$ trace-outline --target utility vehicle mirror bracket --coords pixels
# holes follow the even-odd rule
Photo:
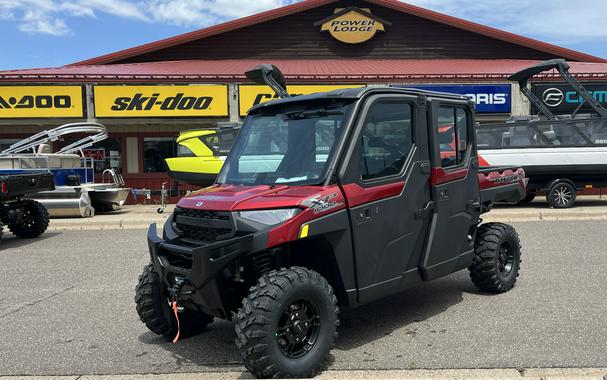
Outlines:
[[[261,64],[250,70],[245,73],[247,78],[255,83],[268,85],[276,94],[279,98],[285,98],[290,96],[287,91],[285,78],[280,70],[275,65],[267,64]]]

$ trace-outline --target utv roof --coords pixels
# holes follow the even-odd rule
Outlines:
[[[424,90],[410,88],[406,88],[387,86],[382,86],[378,87],[367,87],[340,89],[328,92],[322,92],[305,95],[293,96],[274,100],[254,106],[248,112],[252,112],[266,107],[270,107],[292,103],[306,102],[320,100],[358,99],[369,93],[393,93],[400,94],[421,95],[451,99],[456,100],[469,100],[466,96],[462,95]]]

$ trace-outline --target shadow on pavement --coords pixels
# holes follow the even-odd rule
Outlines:
[[[349,350],[373,342],[391,334],[398,329],[406,329],[406,335],[417,335],[417,328],[410,325],[423,321],[443,313],[453,306],[463,301],[463,293],[471,293],[477,291],[466,276],[461,273],[421,285],[398,294],[363,306],[357,309],[347,309],[341,312],[341,325],[339,337],[334,347],[341,350]]]
[[[39,241],[53,238],[57,236],[61,235],[61,232],[49,231],[45,232],[40,236],[36,238],[19,238],[12,234],[5,228],[0,239],[0,251],[10,248],[18,248],[31,243]]]
[[[380,339],[399,329],[407,329],[406,334],[415,335],[417,328],[409,325],[423,321],[445,312],[451,307],[462,302],[464,293],[476,293],[476,289],[471,283],[466,273],[460,273],[421,286],[356,309],[342,309],[339,336],[335,344],[335,349],[347,351]],[[170,353],[181,369],[193,366],[234,367],[241,368],[241,360],[234,343],[235,334],[232,323],[216,320],[204,334],[181,340],[175,345],[165,339],[148,332],[139,336],[139,340],[146,344],[159,345]],[[241,375],[248,378],[249,374],[245,372]],[[328,365],[334,360],[331,355]]]

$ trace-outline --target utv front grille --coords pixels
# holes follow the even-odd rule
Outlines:
[[[175,208],[174,222],[176,229],[179,234],[183,238],[200,242],[213,242],[230,238],[234,236],[233,224],[230,212],[223,212],[203,210],[197,210],[181,208]]]

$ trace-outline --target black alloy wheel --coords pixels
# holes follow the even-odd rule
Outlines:
[[[294,359],[300,358],[307,354],[314,346],[318,338],[321,326],[320,313],[318,308],[311,300],[299,299],[290,304],[284,311],[279,321],[276,331],[276,337],[280,348],[283,354],[289,358]]]

